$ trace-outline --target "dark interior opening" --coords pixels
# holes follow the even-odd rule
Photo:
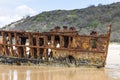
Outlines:
[[[60,43],[60,39],[59,36],[55,36],[55,45],[57,45],[57,43]]]
[[[91,39],[90,43],[91,42],[90,46],[91,44],[92,49],[98,48],[97,47],[97,40],[95,39]]]
[[[73,37],[70,37],[71,43],[73,41]]]
[[[25,45],[26,41],[27,38],[25,37],[21,37],[21,45]]]
[[[36,38],[33,38],[33,44],[35,47],[36,43]]]
[[[64,47],[67,48],[69,44],[69,37],[68,36],[64,36]]]
[[[60,41],[60,40],[59,36],[55,36],[55,41]]]
[[[39,40],[39,45],[42,46],[44,45],[44,40],[45,39],[41,38]]]
[[[52,40],[51,39],[51,36],[48,36],[48,41]]]
[[[44,45],[44,40],[45,39],[41,38],[39,40],[39,45],[42,46]],[[42,59],[44,51],[44,49],[42,48],[40,48],[40,58]]]
[[[44,51],[44,49],[42,48],[40,48],[40,58],[42,59]]]
[[[24,47],[18,47],[18,51],[21,57],[24,57]],[[21,37],[21,42],[20,43],[21,45],[25,45],[26,41],[27,38],[25,37]]]
[[[37,58],[37,48],[33,48],[34,52],[34,58]],[[36,46],[36,38],[33,38],[33,45]]]

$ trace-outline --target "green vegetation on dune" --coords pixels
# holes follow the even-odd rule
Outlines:
[[[92,5],[87,8],[82,9],[68,10],[57,10],[45,12],[43,12],[35,16],[29,17],[29,16],[23,19],[16,22],[14,22],[4,27],[3,29],[12,30],[16,29],[28,31],[40,31],[38,32],[48,31],[54,27],[56,26],[60,26],[61,27],[65,25],[69,27],[73,26],[76,27],[79,32],[79,33],[83,34],[87,34],[92,30],[96,30],[100,32],[98,33],[104,33],[106,30],[108,25],[111,24],[112,24],[112,28],[111,41],[116,42],[120,42],[120,36],[119,38],[120,32],[120,3],[118,2],[119,3],[115,3],[108,5],[102,5],[100,4],[97,6]]]

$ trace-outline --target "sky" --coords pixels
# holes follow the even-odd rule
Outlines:
[[[78,9],[85,8],[92,5],[98,6],[96,5],[100,4],[104,4],[102,5],[110,4],[116,2],[120,2],[120,0],[0,0],[0,27],[2,27],[6,25],[11,23],[12,22],[19,20],[22,18],[26,17],[27,16],[33,16],[38,14],[44,11],[59,10],[59,9],[62,10],[67,10]]]

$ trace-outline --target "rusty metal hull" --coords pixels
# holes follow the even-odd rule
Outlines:
[[[77,66],[87,65],[88,66],[94,66],[98,65],[104,67],[107,55],[108,48],[110,36],[111,28],[111,26],[108,27],[108,29],[107,33],[102,35],[98,35],[98,33],[94,32],[89,35],[79,35],[75,29],[75,28],[72,27],[68,30],[66,26],[65,25],[61,31],[59,27],[57,27],[49,32],[41,32],[43,33],[35,32],[16,31],[8,31],[2,30],[1,29],[0,34],[2,41],[2,43],[0,43],[1,52],[0,53],[3,57],[11,57],[11,59],[15,57],[16,58],[21,59],[23,58],[28,60],[33,59],[40,61],[42,60],[44,62],[58,62],[56,61],[70,65],[73,64]]]

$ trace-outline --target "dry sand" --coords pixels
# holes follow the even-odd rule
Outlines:
[[[0,80],[120,80],[120,51],[119,53],[120,47],[120,43],[119,45],[117,44],[110,44],[109,49],[109,51],[107,59],[107,63],[105,67],[106,68],[99,68],[101,69],[93,68],[85,68],[81,67],[77,68],[73,67],[70,68],[66,67],[54,67],[32,66],[16,66],[10,65],[12,66],[4,65],[0,65]]]

